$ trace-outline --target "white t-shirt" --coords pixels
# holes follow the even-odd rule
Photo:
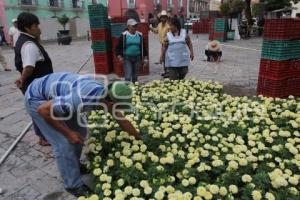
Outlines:
[[[17,40],[20,34],[19,30],[13,26],[9,29],[9,35],[13,37],[13,47],[15,47],[16,43]]]
[[[36,44],[30,41],[24,43],[21,49],[21,55],[23,66],[24,69],[26,66],[30,66],[35,67],[36,62],[43,60],[44,60],[44,57],[40,50]],[[22,33],[31,37],[33,37],[25,33]]]

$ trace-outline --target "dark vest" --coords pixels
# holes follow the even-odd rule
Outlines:
[[[23,93],[24,91],[24,94],[27,88],[31,83],[34,79],[42,77],[48,74],[53,73],[52,63],[50,58],[48,54],[45,50],[36,39],[22,33],[21,33],[16,43],[15,48],[15,65],[17,69],[21,74],[23,70],[23,64],[21,54],[21,49],[24,43],[29,42],[29,41],[35,43],[44,57],[44,60],[43,60],[36,62],[34,70],[31,76],[24,82],[24,86],[22,89]]]

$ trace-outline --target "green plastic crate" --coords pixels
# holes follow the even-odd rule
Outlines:
[[[269,40],[265,40],[263,41],[262,52],[262,57],[266,59],[276,60],[278,61],[294,59],[299,59],[300,57],[300,41],[283,41]]]
[[[103,4],[97,4],[93,5],[88,5],[88,11],[106,11],[109,9],[107,7],[102,5]]]
[[[216,40],[220,42],[225,42],[225,39],[223,38],[217,38],[213,39]]]
[[[230,40],[234,40],[235,34],[235,32],[227,32],[227,39]]]
[[[110,20],[103,18],[95,17],[91,17],[89,18],[90,20],[90,27],[93,28],[110,28]]]
[[[119,37],[122,32],[127,28],[127,25],[123,23],[114,23],[112,24],[111,25],[111,33],[113,37]]]

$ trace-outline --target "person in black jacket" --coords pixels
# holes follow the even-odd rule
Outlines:
[[[34,79],[42,77],[51,73],[53,73],[52,62],[48,54],[39,42],[41,33],[39,26],[39,21],[38,17],[30,13],[22,12],[24,13],[19,14],[17,21],[17,26],[20,32],[15,48],[15,65],[21,76],[16,82],[17,88],[18,86],[24,95],[28,87]],[[40,137],[39,144],[43,146],[49,145],[45,138],[40,131],[37,126],[33,123],[36,135]]]
[[[147,50],[145,46],[143,38],[142,33],[138,32],[137,29],[138,22],[137,21],[133,19],[129,19],[127,22],[128,30],[124,31],[120,36],[118,44],[116,48],[116,54],[119,60],[124,64],[125,78],[126,81],[130,81],[134,82],[138,81],[138,76],[139,68],[143,63],[143,65],[147,65],[148,61],[147,56]]]

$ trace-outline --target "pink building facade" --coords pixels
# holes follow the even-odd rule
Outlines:
[[[187,10],[187,1],[189,0],[108,0],[108,4],[109,14],[112,17],[120,16],[125,15],[126,11],[129,9],[135,9],[136,11],[139,15],[140,19],[145,19],[146,22],[147,20],[149,12],[150,13],[155,13],[155,9],[158,10],[155,8],[160,8],[160,10],[172,10],[172,13],[178,15],[181,10],[185,17],[186,16]]]
[[[0,26],[3,26],[4,28],[4,33],[6,33],[6,37],[7,41],[9,41],[8,32],[9,26],[8,28],[7,19],[5,13],[5,1],[1,0],[0,1]]]

